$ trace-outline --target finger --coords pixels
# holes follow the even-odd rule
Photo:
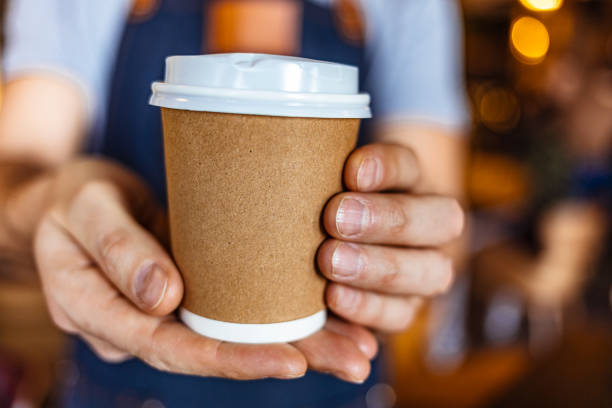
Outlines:
[[[112,306],[108,306],[109,314],[103,317],[106,321],[103,329],[96,327],[94,332],[101,334],[113,344],[128,351],[154,367],[164,371],[194,375],[223,377],[241,380],[246,380],[272,377],[284,379],[297,378],[303,376],[307,368],[307,364],[302,354],[294,346],[283,344],[248,345],[222,342],[199,335],[171,317],[158,318],[141,314],[122,298],[117,298]],[[115,316],[124,316],[124,329],[108,329],[109,319],[117,320]]]
[[[318,266],[322,273],[330,280],[360,288],[373,290],[388,294],[429,296],[445,292],[451,286],[453,275],[452,262],[449,258],[437,251],[427,250],[420,250],[349,243],[332,239],[325,242],[320,248],[317,255]]]
[[[456,200],[444,197],[432,196],[419,197],[402,194],[341,193],[331,199],[324,211],[323,220],[325,228],[332,237],[344,240],[357,242],[414,246],[435,246],[447,243],[461,234],[464,221],[463,211]]]
[[[162,369],[202,375],[202,367],[208,367],[209,374],[204,374],[243,380],[271,377],[284,379],[297,378],[303,376],[307,368],[307,363],[303,355],[294,347],[288,344],[264,344],[260,345],[242,344],[222,342],[204,337],[190,330],[177,321],[168,320],[159,325],[152,334],[154,347],[145,354],[154,355],[153,363],[161,363]]]
[[[371,144],[355,150],[346,161],[344,172],[344,178],[347,188],[352,191],[366,192],[388,190],[407,190],[417,182],[419,177],[419,168],[417,160],[412,150],[404,146],[391,144]]]
[[[55,289],[55,282],[53,270],[59,269],[66,270],[72,267],[76,270],[88,269],[92,265],[84,256],[81,249],[75,245],[67,234],[46,218],[41,224],[36,234],[34,246],[40,276],[49,313],[54,323],[63,331],[70,334],[77,334],[84,339],[101,359],[108,362],[119,362],[127,360],[130,355],[107,342],[87,333],[83,333],[78,326],[56,301],[58,293]]]
[[[370,360],[374,358],[378,351],[378,343],[376,338],[370,331],[359,325],[348,323],[337,318],[329,317],[324,328],[330,331],[345,336],[354,342],[362,353]]]
[[[363,383],[369,375],[370,371],[370,363],[368,357],[363,354],[352,340],[345,336],[329,330],[321,330],[307,338],[294,343],[295,347],[303,353],[307,360],[309,367],[315,370],[332,374],[346,381],[357,383]]]
[[[123,362],[131,358],[130,354],[120,350],[109,343],[105,341],[99,339],[91,335],[81,333],[80,335],[90,346],[90,347],[99,358],[104,361],[110,363],[118,363]]]
[[[173,316],[157,317],[143,313],[136,308],[124,297],[119,294],[116,289],[87,258],[73,238],[47,216],[39,227],[34,244],[37,263],[46,293],[69,317],[81,334],[90,335],[143,360],[161,370],[193,375],[229,377],[239,379],[250,379],[271,377],[282,378],[295,378],[303,375],[307,367],[304,357],[295,347],[285,344],[254,346],[223,343],[199,335],[175,320]]]
[[[328,286],[326,296],[330,309],[340,316],[349,321],[369,327],[385,331],[394,332],[403,331],[410,326],[423,302],[419,297],[402,297],[383,295],[354,288],[341,284],[333,283]]]
[[[107,306],[108,315],[100,318],[104,320],[95,327],[90,328],[95,335],[101,335],[118,348],[122,348],[160,370],[177,373],[205,376],[212,376],[244,380],[273,377],[283,379],[297,378],[303,376],[307,368],[307,364],[303,355],[293,346],[285,344],[246,345],[231,343],[226,343],[204,337],[192,331],[172,317],[159,318],[142,314],[119,296],[112,304]],[[116,320],[116,316],[123,316],[123,329],[109,329],[110,320]]]
[[[183,290],[182,280],[174,264],[166,252],[154,237],[134,220],[124,204],[122,194],[113,184],[102,182],[94,182],[86,185],[76,196],[71,205],[67,208],[64,220],[65,227],[75,239],[93,258],[105,274],[126,297],[143,310],[158,315],[165,315],[174,310],[181,301]]]

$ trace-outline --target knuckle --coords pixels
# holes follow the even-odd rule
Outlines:
[[[390,168],[391,170],[390,175],[393,181],[397,183],[403,181],[402,185],[407,184],[412,184],[418,175],[418,167],[416,162],[416,158],[412,149],[406,146],[400,145],[396,145],[397,150],[397,154],[392,155],[392,159]]]
[[[70,322],[66,319],[61,317],[55,316],[51,316],[52,321],[57,328],[66,333],[70,334],[74,334],[77,332],[76,331]]]
[[[59,205],[55,204],[46,209],[42,214],[36,226],[35,237],[42,233],[49,231],[49,228],[57,227],[63,225],[62,210]]]
[[[142,354],[138,354],[139,358],[141,359],[151,366],[161,371],[170,373],[171,372],[177,373],[182,371],[175,367],[172,363],[163,358],[157,354],[152,352],[142,352]]]
[[[252,380],[261,378],[261,375],[258,375],[252,372],[247,368],[239,366],[228,365],[219,368],[216,372],[216,376],[238,380],[242,381],[245,380]]]
[[[393,256],[389,257],[386,263],[384,272],[382,276],[380,284],[386,288],[391,288],[395,287],[401,275],[401,267],[397,257]]]
[[[171,366],[156,352],[152,341],[145,341],[140,344],[132,345],[133,350],[130,350],[131,353],[151,366],[161,371],[168,372],[172,372]]]
[[[94,180],[88,181],[81,185],[76,191],[74,195],[73,201],[73,205],[83,202],[90,202],[88,201],[99,199],[100,197],[104,197],[115,192],[115,188],[111,182],[104,180],[96,179]]]
[[[413,313],[406,313],[406,315],[399,319],[397,327],[396,326],[395,331],[400,332],[402,332],[408,330],[411,326],[414,318]]]
[[[430,257],[429,266],[423,270],[421,283],[423,288],[427,288],[425,295],[427,296],[431,296],[443,293],[447,290],[453,275],[453,262],[450,257],[439,252],[433,252]]]
[[[410,180],[411,184],[417,184],[421,181],[422,177],[421,167],[418,158],[413,149],[408,147],[404,147],[405,151],[404,158],[403,160],[406,167],[410,168]]]
[[[440,268],[441,284],[438,293],[443,293],[447,292],[450,288],[454,279],[454,262],[450,257],[445,255],[440,255],[440,264],[441,262]]]
[[[449,204],[448,217],[450,231],[453,238],[459,237],[462,233],[464,228],[465,220],[465,214],[461,206],[457,200],[451,199]]]
[[[131,239],[130,235],[127,230],[120,228],[112,231],[101,234],[100,235],[97,243],[100,255],[106,267],[113,264],[112,261],[120,257],[128,251]]]
[[[425,295],[429,295],[433,291],[431,281],[432,273],[432,269],[428,268],[416,268],[413,272],[413,278],[414,292],[417,293],[424,292]]]
[[[49,246],[50,240],[48,239],[49,233],[57,224],[57,222],[59,211],[57,207],[52,207],[44,212],[38,222],[34,231],[32,243],[35,257],[37,262],[40,255],[49,252]]]
[[[129,358],[129,354],[122,352],[118,350],[111,349],[110,347],[100,346],[92,346],[92,347],[99,358],[105,362],[115,364],[122,362]]]
[[[38,223],[37,232],[44,228],[45,228],[51,225],[54,225],[57,219],[60,212],[58,206],[52,206],[44,211]]]
[[[365,319],[369,321],[373,325],[379,324],[383,324],[391,319],[388,309],[388,302],[389,298],[383,295],[375,294],[370,294],[364,302],[362,303],[360,311],[362,315],[366,316]]]
[[[109,181],[100,179],[96,179],[85,182],[74,191],[69,200],[65,205],[64,209],[65,219],[69,222],[72,220],[80,220],[80,222],[89,222],[101,216],[98,211],[93,211],[94,208],[99,208],[100,204],[106,202],[110,199],[119,199],[119,194],[117,188]]]
[[[201,344],[199,348],[200,352],[197,359],[194,361],[195,365],[190,371],[202,375],[219,377],[224,376],[228,376],[226,373],[229,368],[224,364],[220,363],[223,359],[221,356],[222,353],[221,348],[221,342],[209,342],[206,344]]]
[[[51,320],[56,327],[60,329],[60,330],[69,334],[75,334],[77,331],[74,326],[66,316],[61,312],[59,310],[57,306],[53,306],[49,303],[48,309]]]
[[[155,352],[154,342],[150,340],[146,340],[144,341],[140,341],[136,344],[131,345],[130,353],[136,356],[150,365],[161,371],[170,371],[168,366]]]
[[[414,320],[415,312],[413,308],[407,307],[402,313],[399,317],[394,323],[394,328],[393,326],[391,330],[395,332],[402,332],[408,330],[411,326]]]
[[[390,204],[386,211],[384,219],[386,226],[392,234],[400,234],[405,230],[407,225],[409,221],[405,211],[404,207],[400,201],[396,199],[393,199]]]
[[[160,321],[152,330],[148,328],[144,327],[137,328],[135,334],[135,338],[143,340],[133,344],[134,349],[133,354],[145,361],[152,366],[159,370],[166,372],[178,372],[177,364],[171,358],[161,351],[165,349],[165,348],[161,341],[161,337],[162,326]]]

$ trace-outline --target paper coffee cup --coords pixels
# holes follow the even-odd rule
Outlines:
[[[287,342],[304,338],[320,329],[327,319],[324,298],[325,279],[317,272],[315,254],[325,237],[321,224],[321,213],[327,201],[342,189],[342,171],[345,160],[355,145],[360,119],[370,117],[369,95],[358,93],[358,71],[355,67],[306,59],[259,54],[219,54],[215,55],[169,57],[166,61],[165,81],[154,83],[150,104],[162,107],[165,157],[172,253],[184,279],[185,294],[179,315],[185,324],[200,334],[221,340],[245,343]]]

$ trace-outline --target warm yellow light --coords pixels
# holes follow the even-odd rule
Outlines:
[[[480,100],[478,104],[478,111],[480,119],[484,125],[492,130],[500,132],[505,132],[514,128],[520,119],[520,105],[515,93],[511,90],[503,87],[489,86],[482,92]]]
[[[557,10],[563,5],[563,0],[520,0],[522,5],[530,10],[537,11],[552,11]]]
[[[550,39],[548,31],[542,22],[532,17],[521,17],[512,23],[510,36],[511,44],[517,58],[523,62],[530,64],[535,64],[541,62],[548,51],[550,44]]]

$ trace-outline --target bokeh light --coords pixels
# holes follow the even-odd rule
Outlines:
[[[551,11],[558,10],[563,4],[563,0],[520,0],[521,4],[525,7],[530,10],[537,11]]]
[[[513,203],[517,203],[524,199],[528,190],[528,181],[529,177],[527,169],[523,164],[502,155],[489,153],[478,152],[474,152],[471,156],[470,165],[468,172],[468,179],[467,188],[473,205],[483,207],[506,205]]]
[[[480,119],[485,126],[493,131],[502,132],[506,132],[512,130],[516,125],[520,118],[520,105],[516,94],[509,88],[492,86],[483,91],[478,104],[478,112]]]
[[[542,61],[548,52],[550,45],[550,37],[547,29],[543,23],[532,17],[523,16],[517,19],[512,23],[510,37],[511,45],[515,55],[520,61],[529,64],[536,64]]]

